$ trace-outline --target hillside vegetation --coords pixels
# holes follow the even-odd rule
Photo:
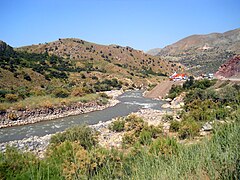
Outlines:
[[[140,118],[133,115],[121,118],[113,122],[109,128],[116,132],[126,131],[123,140],[123,146],[119,149],[107,149],[98,145],[98,133],[89,127],[85,126],[80,126],[68,129],[67,131],[52,136],[51,143],[43,159],[39,159],[30,153],[24,153],[9,147],[5,153],[0,153],[0,178],[5,179],[23,179],[27,178],[38,179],[240,179],[240,155],[239,151],[240,145],[238,136],[240,132],[240,113],[239,108],[240,96],[239,85],[225,84],[219,85],[217,91],[213,89],[215,82],[207,80],[203,81],[196,81],[192,80],[186,82],[184,86],[186,96],[184,100],[186,105],[180,115],[181,121],[179,122],[170,117],[170,134],[164,134],[161,126],[149,126]],[[199,138],[199,130],[204,123],[212,123],[213,129],[212,134],[204,138]]]
[[[181,65],[167,63],[158,58],[146,55],[142,52],[133,49],[129,47],[111,46],[104,46],[98,45],[77,39],[61,39],[55,42],[14,49],[5,43],[0,42],[0,96],[0,106],[3,111],[11,106],[14,108],[25,108],[15,102],[23,101],[28,97],[28,102],[32,100],[37,104],[40,103],[37,99],[47,99],[43,96],[51,96],[50,100],[57,103],[57,99],[61,102],[64,97],[68,103],[73,101],[74,97],[81,97],[85,95],[108,90],[124,88],[126,89],[151,85],[160,81],[166,77],[166,75],[179,68],[182,69]],[[33,106],[38,108],[38,105]]]

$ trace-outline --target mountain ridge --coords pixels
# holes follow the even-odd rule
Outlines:
[[[175,62],[179,62],[186,66],[189,70],[191,72],[195,74],[208,73],[217,71],[218,67],[225,62],[230,58],[237,54],[240,54],[240,28],[232,30],[221,33],[197,34],[186,37],[176,42],[161,49],[161,51],[156,55],[166,60]]]

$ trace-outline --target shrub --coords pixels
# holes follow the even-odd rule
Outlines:
[[[126,145],[130,145],[134,144],[137,140],[137,139],[134,134],[134,132],[126,132],[123,137],[122,140],[123,144]]]
[[[5,98],[7,101],[13,103],[11,102],[16,102],[18,100],[18,96],[15,94],[7,94],[6,93]]]
[[[86,94],[82,88],[80,87],[77,87],[73,88],[73,89],[71,93],[72,96],[79,96],[80,97]]]
[[[69,96],[69,92],[65,89],[62,88],[58,88],[54,90],[53,93],[55,97],[60,98],[65,98]]]
[[[28,167],[29,168],[30,166],[32,171],[33,170],[35,165],[40,163],[38,162],[40,161],[36,157],[29,153],[23,153],[19,151],[15,148],[11,147],[8,146],[5,153],[3,154],[1,151],[0,156],[0,179],[27,179],[31,178],[28,176],[30,175]]]
[[[24,74],[24,79],[28,81],[31,81],[31,77],[27,74]]]
[[[144,145],[149,145],[152,141],[152,135],[154,134],[150,131],[144,130],[140,132],[139,138],[139,142]]]
[[[172,121],[174,119],[173,116],[174,115],[166,114],[162,117],[163,122],[164,121]]]
[[[111,130],[116,132],[120,132],[124,131],[124,129],[125,121],[123,119],[119,118],[118,120],[112,122],[109,128]]]
[[[135,131],[140,132],[146,125],[146,124],[143,120],[143,119],[135,115],[130,115],[126,117],[125,120],[126,121],[125,126],[125,130],[128,131],[134,130]]]
[[[160,137],[162,138],[159,138],[152,142],[150,146],[149,152],[155,154],[160,155],[164,154],[162,155],[170,155],[175,154],[177,153],[179,148],[179,144],[178,144],[176,139],[175,138],[165,137],[167,138]]]
[[[109,99],[110,97],[105,93],[99,93],[100,97]]]
[[[177,132],[180,128],[181,123],[180,122],[175,120],[176,121],[172,121],[170,125],[170,131],[173,132]]]
[[[86,126],[87,125],[79,125],[81,126],[76,126],[72,128],[70,128],[65,131],[61,133],[58,133],[52,136],[51,141],[52,144],[57,144],[61,143],[65,141],[71,141],[69,142],[79,141],[80,145],[86,149],[90,149],[97,144],[96,133],[91,128]]]
[[[188,119],[183,121],[182,120],[181,125],[179,131],[179,138],[182,139],[190,138],[194,138],[194,136],[198,135],[199,132],[201,127],[200,124],[195,121],[191,119]]]

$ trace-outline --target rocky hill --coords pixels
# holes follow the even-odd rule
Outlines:
[[[114,69],[117,67],[123,68],[129,72],[129,74],[151,72],[162,74],[168,74],[173,72],[182,68],[181,65],[174,63],[174,64],[164,61],[160,57],[156,57],[146,54],[142,51],[136,50],[130,47],[122,47],[118,45],[112,45],[106,46],[88,42],[80,39],[69,38],[65,39],[60,39],[56,41],[43,44],[22,47],[15,50],[22,51],[26,51],[32,53],[47,53],[50,55],[55,55],[67,59],[71,59],[75,61],[80,63],[88,61],[99,65],[103,64],[101,61],[105,62],[104,64],[114,66],[110,69]]]
[[[215,72],[221,64],[223,64],[228,59],[232,57],[236,54],[240,54],[240,29],[236,29],[234,30],[228,31],[224,33],[214,33],[203,35],[193,35],[185,38],[171,45],[164,47],[157,55],[167,60],[175,62],[179,62],[186,66],[191,73],[197,74]]]
[[[236,77],[240,77],[240,55],[236,55],[238,56],[235,56],[227,61],[227,62],[220,66],[218,70],[215,74],[216,77],[219,78],[223,78],[221,77],[227,78],[234,77],[232,78]]]

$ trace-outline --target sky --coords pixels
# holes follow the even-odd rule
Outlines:
[[[123,46],[129,46],[137,49],[146,51],[153,48],[160,48],[173,43],[185,37],[195,34],[205,34],[215,32],[223,32],[234,29],[240,28],[240,0],[0,0],[1,12],[0,39],[14,47],[55,41],[59,38],[78,38],[95,43],[107,45],[112,44],[117,44]]]

